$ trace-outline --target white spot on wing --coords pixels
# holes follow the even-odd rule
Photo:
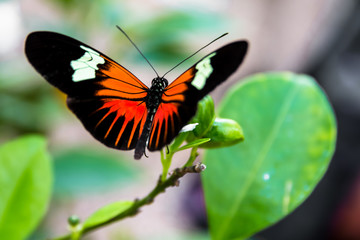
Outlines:
[[[75,72],[72,76],[72,81],[77,82],[85,80],[94,79],[96,75],[96,70],[98,70],[97,64],[104,64],[105,60],[100,56],[100,54],[93,50],[87,47],[81,45],[80,48],[81,48],[86,51],[84,55],[78,59],[70,62],[71,67],[72,67]]]
[[[210,58],[217,54],[216,53],[212,53],[197,64],[195,67],[198,70],[195,76],[193,81],[190,83],[199,90],[203,89],[203,88],[205,85],[207,79],[213,71],[213,69],[211,65]]]

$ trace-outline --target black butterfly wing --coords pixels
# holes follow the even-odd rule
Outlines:
[[[183,126],[187,124],[191,118],[195,115],[198,101],[199,101],[216,87],[227,79],[239,66],[242,62],[247,52],[248,44],[246,41],[237,41],[224,46],[206,56],[182,74],[166,88],[162,96],[162,100],[154,117],[149,139],[148,148],[151,151],[158,150],[170,143],[179,132]]]
[[[50,83],[58,88],[68,96],[67,103],[69,107],[81,121],[87,130],[97,139],[101,142],[110,147],[126,150],[135,148],[136,144],[144,126],[147,114],[147,109],[144,101],[147,95],[148,88],[138,79],[126,69],[98,51],[83,43],[67,36],[51,32],[33,32],[27,37],[25,45],[25,52],[29,61],[38,72]]]

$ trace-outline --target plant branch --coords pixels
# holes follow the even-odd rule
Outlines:
[[[139,213],[142,206],[151,204],[154,200],[157,195],[164,192],[168,187],[179,186],[179,179],[188,173],[199,173],[205,170],[206,166],[201,163],[191,166],[187,166],[180,168],[175,169],[168,178],[164,181],[162,181],[161,175],[155,187],[148,195],[141,199],[135,199],[134,203],[127,209],[118,215],[108,220],[93,226],[86,228],[86,227],[81,230],[81,235],[88,233],[97,229],[101,227],[120,220],[125,218],[134,216]],[[54,240],[72,240],[72,233],[67,235],[53,239]]]

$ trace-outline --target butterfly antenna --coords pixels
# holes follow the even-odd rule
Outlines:
[[[159,76],[157,72],[150,62],[149,61],[140,50],[136,45],[125,32],[122,28],[117,25],[116,27],[122,32],[125,36],[132,44],[137,50],[141,55],[147,62],[156,74],[158,78]]]
[[[214,42],[228,34],[229,33],[225,33],[223,34],[210,42],[189,56],[177,64],[168,71],[162,76],[162,78],[167,74],[173,70],[184,62],[189,59],[195,55],[203,49],[205,48]]]

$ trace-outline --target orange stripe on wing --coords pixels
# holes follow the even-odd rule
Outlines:
[[[175,131],[174,120],[173,116],[176,115],[175,116],[179,117],[178,108],[178,104],[166,103],[161,103],[154,117],[152,129],[151,131],[149,145],[153,147],[151,148],[158,149],[160,145],[161,147],[165,145],[169,134],[173,137],[174,137]],[[172,122],[171,133],[169,131],[169,120]],[[165,126],[164,130],[162,130],[163,123]],[[161,134],[164,136],[161,140],[160,138]],[[164,131],[163,133],[161,132]]]
[[[157,134],[156,138],[155,147],[158,148],[160,135],[162,128],[163,121],[160,120],[162,119],[157,119],[158,125],[159,125]]]
[[[116,101],[107,101],[109,102],[105,102],[103,106],[95,111],[95,112],[91,113],[94,114],[96,112],[97,112],[103,109],[109,109],[108,111],[96,125],[95,128],[97,128],[100,123],[105,119],[113,112],[117,111],[118,109],[119,108],[114,105],[116,105]]]
[[[97,124],[95,128],[105,119],[112,113],[116,111],[116,116],[109,127],[106,133],[104,138],[107,138],[113,127],[120,117],[125,116],[124,122],[118,134],[115,144],[117,146],[122,135],[127,125],[130,121],[134,119],[134,124],[129,138],[127,147],[129,148],[132,140],[135,137],[139,137],[142,131],[143,125],[144,125],[147,112],[146,109],[146,104],[143,102],[139,103],[138,101],[125,100],[121,100],[115,99],[117,100],[111,100],[104,103],[103,106],[96,110],[97,111],[104,109],[108,109],[108,111]],[[139,136],[134,136],[137,127],[139,123],[141,124]]]
[[[178,91],[174,89],[177,89],[179,85],[180,86],[182,86],[178,88],[180,89],[184,88],[183,90],[185,90],[183,83],[189,82],[190,81],[194,78],[195,74],[195,68],[193,67],[189,69],[182,74],[169,85],[166,89],[167,92],[168,90],[170,94],[171,91],[173,91],[177,92]],[[171,94],[168,95],[172,95],[172,92]]]
[[[97,97],[98,96],[114,96],[124,98],[124,99],[128,99],[137,98],[137,99],[146,97],[147,93],[146,89],[139,88],[135,86],[131,85],[127,82],[106,78],[99,82],[99,84],[105,89],[101,89],[96,92]]]
[[[125,119],[121,129],[119,133],[118,134],[115,144],[115,146],[117,146],[122,135],[129,121],[129,120],[126,116]]]
[[[128,140],[128,147],[129,147],[132,140],[133,139],[136,128],[141,119],[141,115],[142,117],[146,111],[146,107],[145,103],[138,104],[140,103],[133,101],[126,101],[125,99],[124,104],[124,108],[123,106],[125,119],[121,129],[118,134],[115,144],[115,146],[117,146],[129,122],[134,119],[133,129],[132,130]]]
[[[137,125],[140,123],[141,124],[140,127],[139,135],[136,137],[139,138],[142,132],[145,122],[147,115],[146,106],[144,102],[141,107],[141,108],[139,107],[136,112],[134,118],[134,126],[131,132],[128,143],[128,148],[129,148],[132,141],[133,140]]]
[[[155,140],[153,140],[155,132],[158,122],[157,120],[154,120],[152,126],[152,128],[149,140],[149,145],[152,145],[152,142]]]
[[[167,92],[165,92],[162,97],[162,100],[165,102],[183,102],[185,100],[185,96],[181,93],[179,93],[176,95],[171,95],[169,96]]]
[[[127,69],[120,65],[103,55],[100,56],[106,59],[106,65],[107,69],[100,69],[100,73],[101,73],[111,78],[121,80],[138,87],[138,88],[147,89],[147,86],[144,84],[129,71]]]
[[[190,68],[181,75],[167,87],[165,89],[162,99],[165,102],[182,102],[185,100],[185,96],[183,94],[188,88],[187,82],[191,81],[194,77],[194,72],[195,74],[194,68]]]
[[[147,93],[145,92],[132,93],[124,92],[113,89],[101,89],[96,92],[96,96],[105,97],[110,97],[126,99],[141,99],[145,98]]]
[[[116,122],[120,116],[121,116],[119,112],[117,112],[116,116],[108,129],[107,133],[105,134],[104,139],[106,139],[111,130]]]

